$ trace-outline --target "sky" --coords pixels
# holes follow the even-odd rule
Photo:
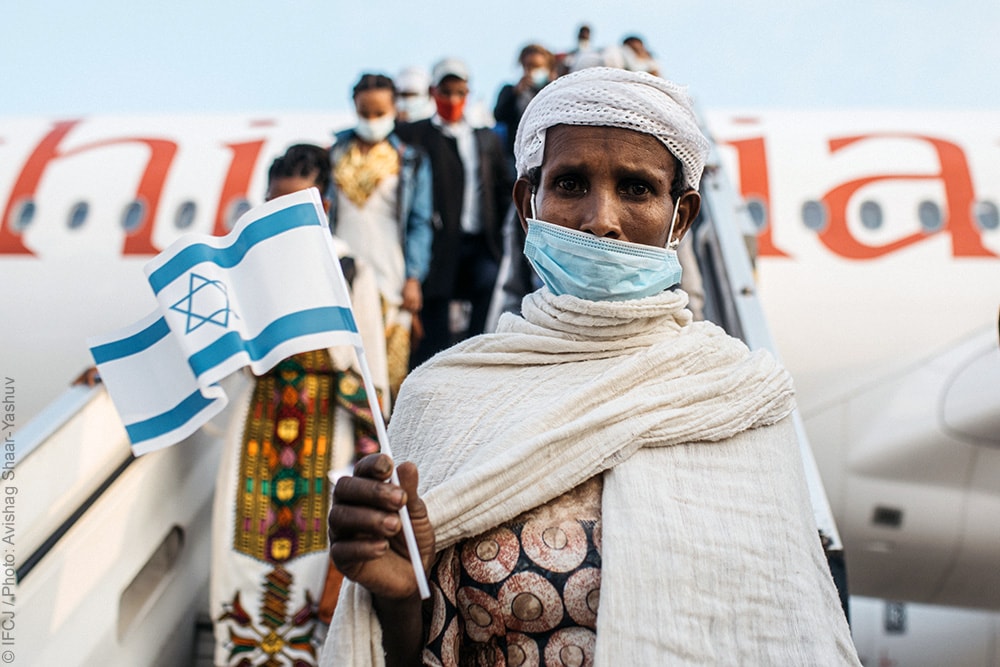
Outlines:
[[[450,55],[464,58],[471,68],[474,99],[491,109],[500,85],[519,77],[515,56],[523,45],[537,41],[558,52],[572,48],[579,24],[589,23],[597,47],[619,42],[627,34],[641,35],[669,78],[688,85],[700,108],[880,108],[987,109],[1000,107],[1000,1],[972,0],[692,0],[684,4],[659,0],[507,0],[500,2],[441,0],[205,0],[156,3],[133,0],[0,1],[0,116],[70,116],[100,114],[349,110],[350,90],[362,71],[378,71],[392,75],[408,64],[429,67],[439,58]]]

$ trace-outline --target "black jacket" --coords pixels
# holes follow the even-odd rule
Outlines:
[[[513,163],[514,155],[514,146],[517,130],[522,116],[527,105],[539,91],[532,89],[530,93],[519,94],[514,85],[508,84],[501,88],[493,111],[494,117],[498,125],[503,124],[505,131],[505,141],[504,146],[507,152],[508,159]]]
[[[434,236],[430,270],[423,284],[424,298],[449,298],[452,294],[462,235],[461,218],[465,176],[464,167],[459,154],[456,139],[445,135],[429,119],[410,124],[398,124],[396,132],[403,140],[422,148],[430,159],[433,178]],[[482,229],[490,249],[497,261],[501,258],[503,249],[502,236],[502,221],[512,202],[513,176],[496,133],[492,129],[478,128],[473,131],[479,158],[479,177],[482,185],[480,207]]]

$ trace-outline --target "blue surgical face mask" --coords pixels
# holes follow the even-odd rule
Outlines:
[[[540,89],[549,83],[550,75],[548,68],[540,67],[542,68],[536,68],[531,70],[529,75],[535,88]]]
[[[557,295],[568,294],[591,301],[622,301],[655,295],[680,282],[682,271],[675,248],[678,243],[672,239],[678,208],[675,204],[668,237],[670,243],[667,249],[599,237],[536,219],[534,195],[531,196],[532,217],[527,220],[528,228],[524,252],[536,272],[550,291]]]

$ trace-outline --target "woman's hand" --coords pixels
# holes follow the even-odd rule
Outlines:
[[[402,295],[402,303],[401,308],[412,313],[418,313],[422,308],[422,291],[420,281],[414,278],[408,278],[404,284]]]
[[[424,503],[417,495],[418,471],[412,463],[404,463],[398,467],[400,486],[385,482],[391,475],[393,462],[386,454],[371,454],[357,463],[353,476],[339,479],[334,490],[333,501],[329,516],[330,554],[337,567],[344,575],[366,588],[377,598],[388,600],[403,600],[417,595],[416,579],[407,552],[398,511],[404,504],[408,510],[425,570],[429,568],[434,555],[435,538]]]

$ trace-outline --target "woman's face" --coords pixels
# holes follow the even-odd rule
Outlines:
[[[359,92],[355,97],[355,102],[356,112],[359,118],[370,120],[374,120],[390,114],[394,114],[395,109],[392,91],[387,89],[370,89]]]
[[[622,128],[560,125],[547,129],[540,181],[536,194],[536,214],[541,220],[598,236],[665,248],[675,203],[670,195],[675,166],[675,159],[658,139],[650,135]],[[673,238],[680,238],[696,216],[700,203],[697,193],[690,191],[679,199]],[[520,178],[515,187],[515,202],[522,219],[531,216],[529,182]]]
[[[290,176],[286,177],[278,177],[270,181],[266,195],[266,200],[269,201],[275,198],[317,186],[315,182],[315,176]]]
[[[521,61],[524,74],[529,74],[536,69],[544,69],[547,71],[551,70],[549,61],[543,54],[534,52],[526,55]]]

